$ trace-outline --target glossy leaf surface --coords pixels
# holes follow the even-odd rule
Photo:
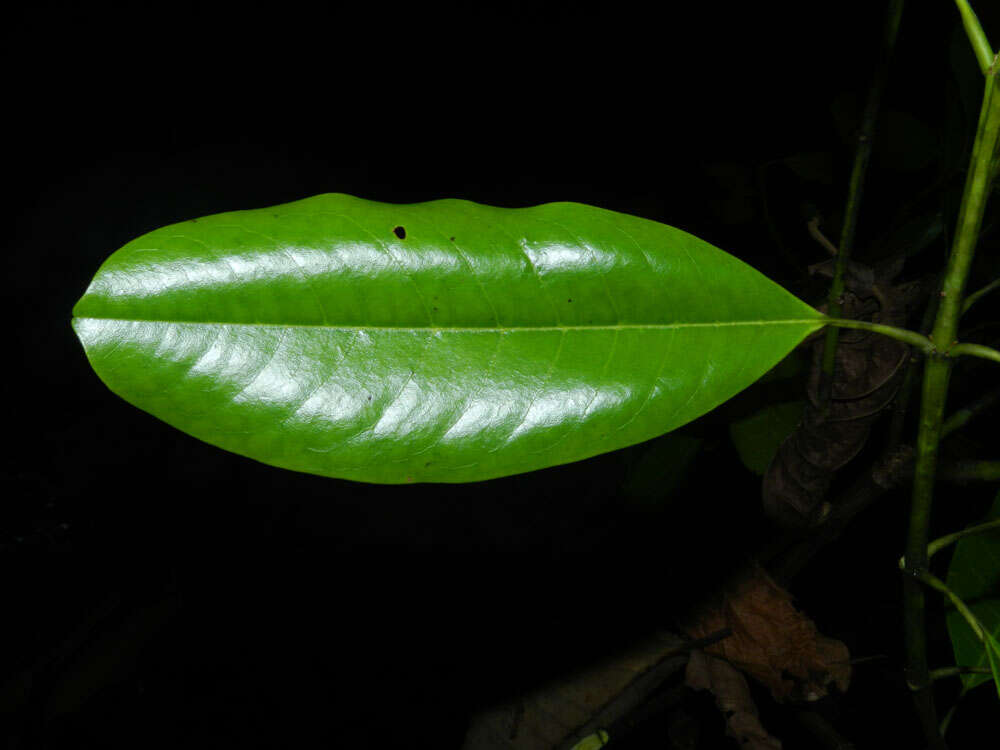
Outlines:
[[[383,483],[476,481],[570,462],[662,435],[711,409],[756,380],[808,334],[824,325],[822,315],[737,259],[680,230],[651,221],[579,204],[557,203],[521,209],[498,209],[455,199],[395,206],[331,193],[268,209],[225,213],[169,226],[134,240],[107,259],[74,310],[74,327],[95,370],[112,392],[201,440],[273,465],[328,476]]]

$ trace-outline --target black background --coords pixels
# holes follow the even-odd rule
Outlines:
[[[279,4],[259,9],[176,3],[114,13],[41,4],[10,16],[4,34],[7,218],[4,235],[7,363],[0,541],[4,583],[0,672],[11,677],[33,668],[31,690],[4,695],[9,747],[177,747],[197,740],[225,747],[390,747],[401,743],[459,747],[471,709],[673,622],[696,596],[747,559],[771,531],[760,517],[759,479],[740,465],[719,414],[683,428],[707,441],[688,482],[656,513],[623,502],[619,489],[642,446],[564,467],[475,485],[382,487],[294,474],[231,455],[181,434],[113,396],[92,373],[69,325],[70,311],[104,258],[131,238],[165,224],[228,210],[262,207],[329,191],[394,203],[457,197],[505,207],[573,199],[683,227],[745,260],[814,303],[823,292],[801,269],[826,257],[804,228],[814,209],[835,238],[851,163],[850,124],[876,61],[884,3],[666,3],[662,15],[616,3],[586,14],[577,4],[478,6],[307,10]],[[799,579],[793,592],[824,633],[846,641],[854,656],[886,656],[858,668],[853,688],[836,706],[835,724],[861,747],[918,742],[900,667],[897,560],[905,527],[905,492],[885,500]],[[934,181],[950,148],[946,113],[956,107],[956,71],[976,74],[951,2],[909,3],[885,104],[919,121],[919,132],[881,133],[862,216],[860,247],[888,227],[899,206]],[[831,164],[822,179],[804,179],[779,161],[804,152],[827,152]],[[950,647],[937,624],[931,662],[948,664]],[[971,705],[955,718],[956,747],[973,715]],[[762,706],[771,727],[784,728],[782,710]],[[786,748],[812,746],[789,725]],[[989,493],[963,489],[980,513]],[[987,30],[1000,39],[1000,25],[982,10]],[[758,175],[766,173],[767,223]]]

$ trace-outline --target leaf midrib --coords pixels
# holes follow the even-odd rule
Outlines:
[[[117,321],[141,323],[153,323],[183,325],[260,327],[265,328],[310,328],[328,330],[357,331],[402,331],[409,332],[417,330],[435,332],[499,332],[522,331],[555,332],[573,330],[620,330],[643,329],[663,330],[687,328],[715,328],[749,326],[794,325],[812,325],[820,327],[826,323],[824,317],[797,319],[778,319],[704,322],[686,322],[655,324],[607,324],[540,326],[430,326],[426,325],[394,326],[348,325],[215,321],[202,321],[86,316],[74,316],[73,320]]]

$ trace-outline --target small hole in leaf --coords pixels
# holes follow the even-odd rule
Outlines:
[[[396,226],[393,231],[397,238],[401,239],[405,239],[406,235],[405,227],[401,226]]]

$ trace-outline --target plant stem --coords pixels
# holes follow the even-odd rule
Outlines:
[[[965,313],[977,301],[984,296],[1000,287],[1000,277],[974,293],[967,296],[964,302],[962,312]]]
[[[969,625],[978,639],[985,643],[986,637],[986,630],[978,618],[964,602],[939,578],[925,570],[915,574],[916,579],[931,588],[945,595],[957,609]],[[900,563],[902,568],[905,561],[901,559]]]
[[[915,347],[926,354],[931,355],[937,354],[943,357],[952,357],[966,355],[979,357],[993,361],[1000,362],[1000,351],[983,345],[971,343],[955,343],[945,351],[940,352],[931,338],[911,330],[864,321],[838,318],[829,318],[824,322],[829,326],[828,330],[842,328],[864,330],[876,333],[902,341]]]
[[[955,356],[968,355],[982,358],[997,362],[1000,362],[1000,351],[983,345],[970,343],[958,343],[949,348],[947,352],[948,356]]]
[[[987,667],[961,666],[955,666],[936,669],[930,672],[931,681],[967,674],[991,674],[991,670]]]
[[[902,341],[913,346],[928,355],[937,353],[937,349],[930,338],[915,331],[865,321],[848,319],[830,318],[825,322],[831,327],[864,330],[876,333]]]
[[[942,736],[946,735],[949,726],[961,701],[965,696],[967,692],[967,689],[963,689],[954,703],[947,712],[941,722],[939,731]]]
[[[931,542],[928,546],[928,559],[942,549],[968,536],[984,533],[995,530],[1000,529],[1000,519],[988,522],[974,526],[965,529],[939,538]]]
[[[942,428],[942,438],[963,426],[980,413],[994,406],[1000,399],[1000,388],[995,388],[982,396],[971,404],[956,411],[946,420]]]
[[[1000,461],[994,460],[965,460],[955,462],[947,467],[941,474],[942,479],[961,482],[970,481],[1000,481]]]
[[[966,32],[983,74],[987,73],[994,60],[994,56],[987,38],[974,11],[969,4],[968,0],[955,0]]]
[[[844,274],[852,252],[863,188],[872,149],[872,137],[882,95],[888,75],[889,65],[896,38],[904,4],[903,0],[892,0],[887,10],[881,56],[875,75],[869,90],[858,136],[847,201],[833,276],[828,296],[828,313],[833,319],[842,316],[842,296],[844,292]],[[839,333],[838,328],[830,326],[826,329],[821,365],[820,400],[824,407],[828,402],[834,375],[836,352]]]
[[[904,585],[903,611],[907,679],[912,689],[927,741],[934,746],[943,746],[931,693],[927,653],[924,592],[918,582],[927,577],[929,531],[936,463],[952,360],[948,356],[930,355],[925,365],[913,492],[905,557],[907,575]],[[992,163],[1000,131],[1000,96],[995,96],[996,76],[991,66],[987,75],[981,113],[960,209],[954,241],[943,282],[940,303],[931,339],[946,347],[954,341],[962,305],[962,295],[978,238],[992,176]]]

